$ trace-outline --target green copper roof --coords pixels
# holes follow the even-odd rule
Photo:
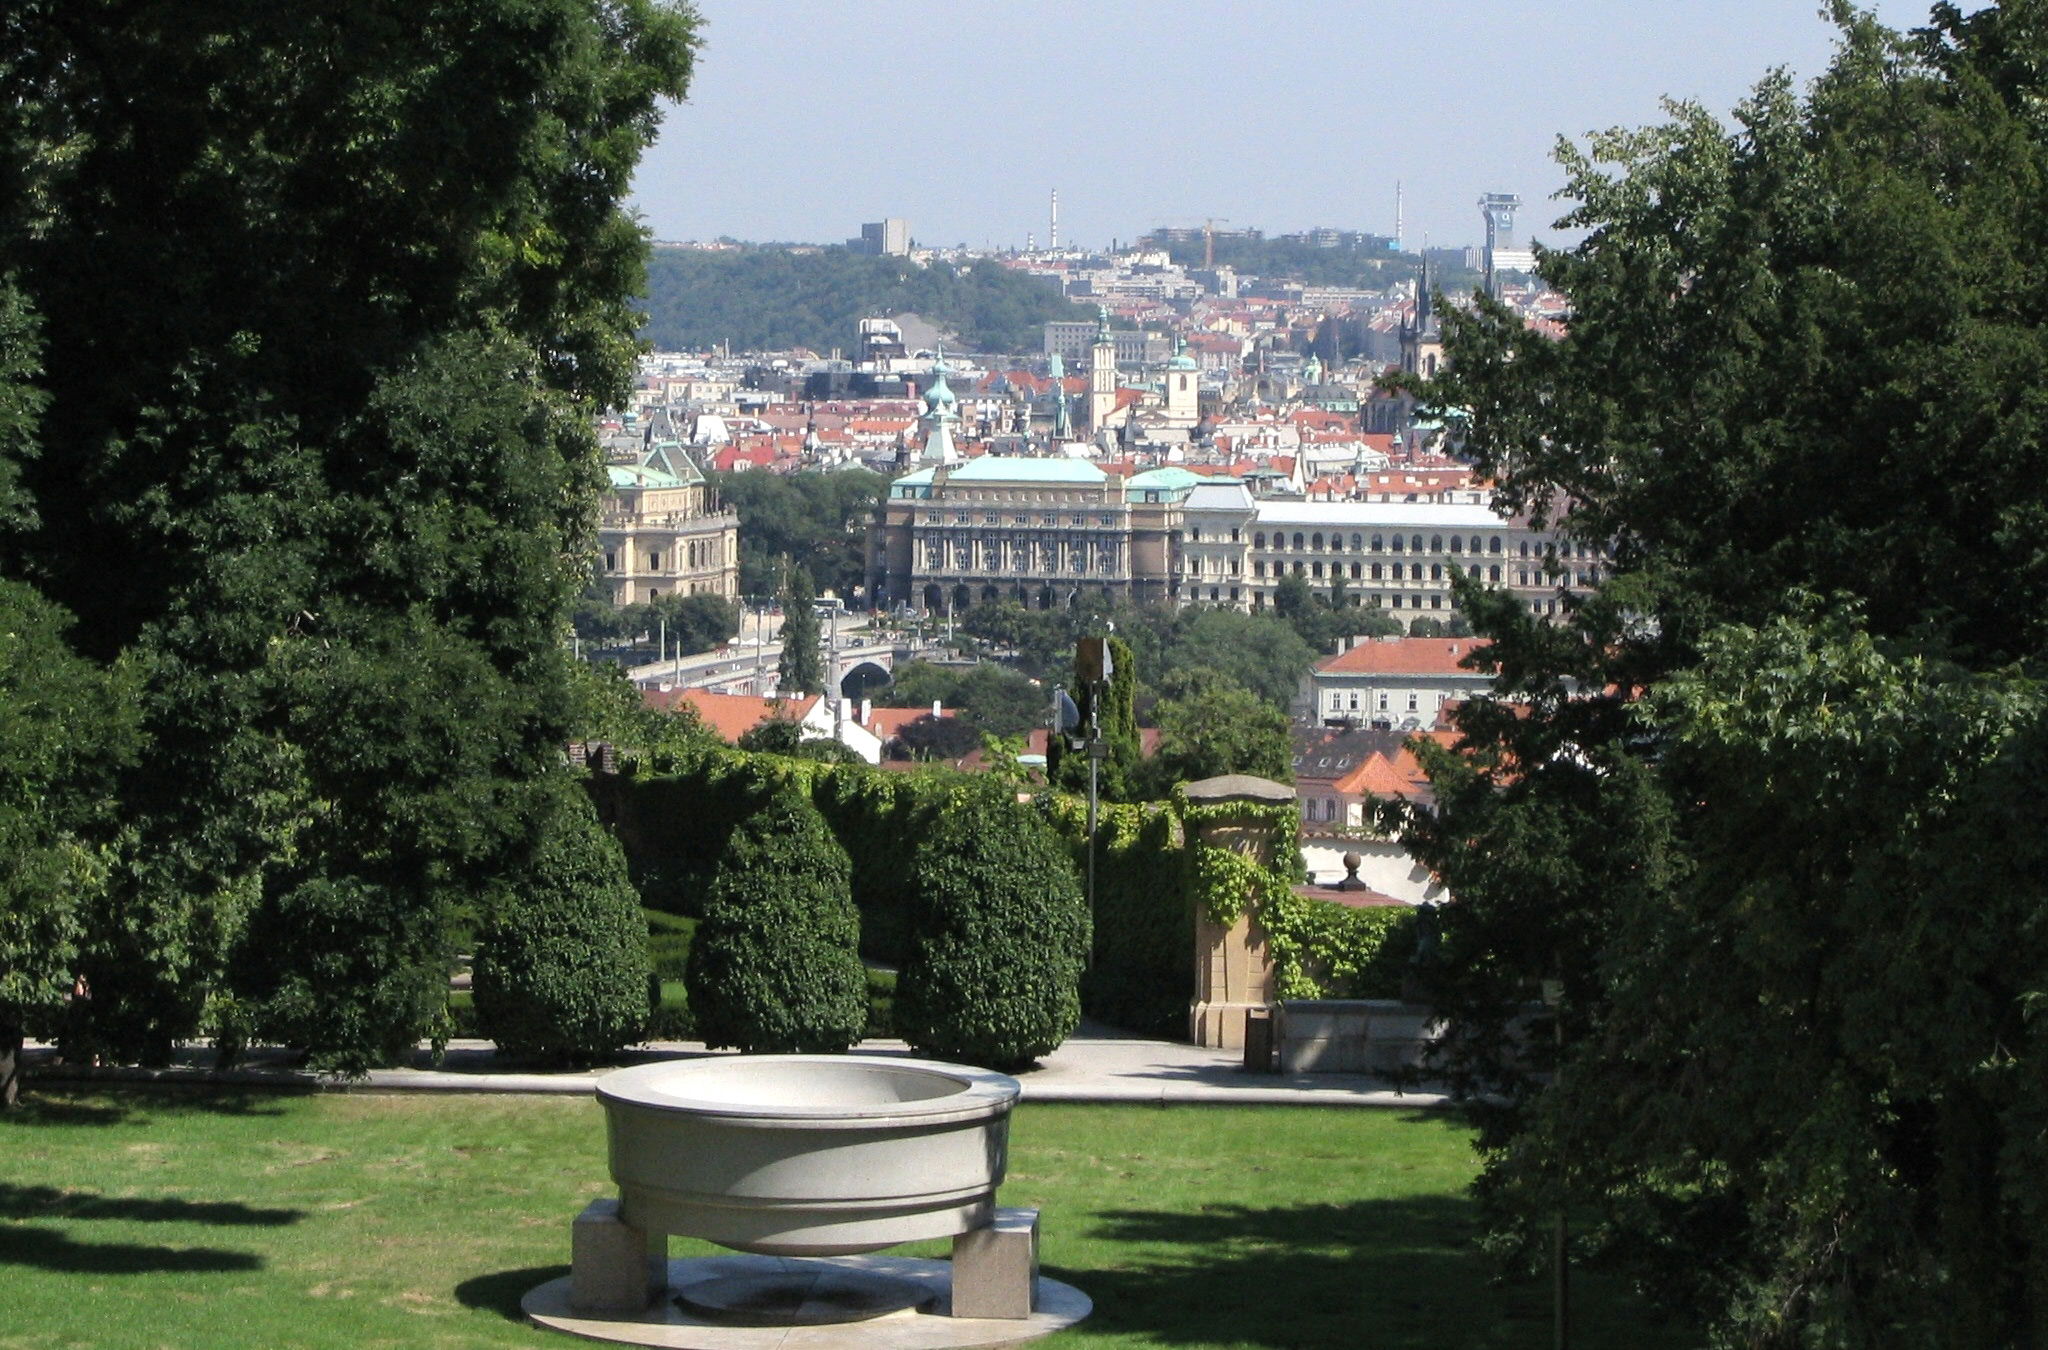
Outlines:
[[[984,455],[954,469],[949,476],[949,482],[1014,482],[1044,484],[1099,485],[1108,477],[1100,468],[1085,460]]]
[[[1129,480],[1128,487],[1135,489],[1179,489],[1191,487],[1203,480],[1201,476],[1181,467],[1163,467],[1136,474]]]
[[[659,488],[671,488],[684,486],[684,482],[672,474],[642,465],[628,466],[608,466],[609,486],[614,489]]]

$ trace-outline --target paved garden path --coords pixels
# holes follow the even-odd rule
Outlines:
[[[1441,1092],[1394,1092],[1382,1080],[1363,1074],[1263,1074],[1244,1071],[1240,1053],[1143,1038],[1092,1024],[1087,1024],[1034,1070],[1019,1074],[1025,1101],[1125,1103],[1285,1104],[1406,1109],[1438,1108],[1449,1101]],[[30,1070],[45,1081],[67,1080],[220,1083],[286,1087],[353,1088],[382,1091],[587,1093],[606,1070],[553,1072],[501,1065],[489,1041],[453,1041],[438,1069],[422,1051],[417,1066],[373,1071],[365,1078],[349,1083],[291,1068],[280,1053],[257,1051],[239,1069],[212,1071],[210,1050],[186,1051],[172,1067],[153,1070],[112,1068],[72,1070],[56,1064],[47,1048],[31,1047]],[[655,1043],[626,1053],[619,1062],[629,1064],[710,1053],[700,1042]],[[858,1054],[908,1056],[903,1042],[871,1039],[855,1049]]]

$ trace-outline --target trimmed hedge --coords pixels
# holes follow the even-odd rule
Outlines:
[[[540,828],[529,862],[485,920],[473,970],[473,995],[480,1030],[507,1053],[576,1062],[602,1058],[639,1039],[648,1013],[648,932],[619,847],[598,823],[589,803],[578,795],[563,792]]]
[[[859,918],[851,899],[848,860],[798,782],[784,782],[730,835],[706,895],[685,978],[696,1033],[712,1047],[734,1047],[747,1052],[839,1053],[859,1039],[867,1022],[866,977],[858,956]]]
[[[1174,811],[1164,803],[1104,804],[1099,811],[1091,959],[1081,981],[1082,1006],[1088,1015],[1119,1027],[1176,1040],[1187,1035],[1189,1005],[1194,995],[1194,928],[1183,826]],[[1053,804],[1050,818],[1068,845],[1077,871],[1086,877],[1087,843],[1085,802],[1063,797]]]
[[[1017,803],[1002,783],[976,782],[957,792],[918,846],[912,863],[916,889],[911,918],[913,946],[899,977],[894,1011],[898,1032],[920,1054],[1005,1069],[1024,1067],[1058,1046],[1078,1025],[1080,1010],[1078,983],[1090,936],[1081,881],[1064,844],[1040,811]]]

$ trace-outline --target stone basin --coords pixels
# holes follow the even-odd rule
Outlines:
[[[925,1061],[855,1056],[720,1056],[644,1065],[608,1074],[595,1088],[607,1116],[610,1171],[619,1188],[619,1218],[644,1232],[701,1238],[739,1251],[776,1256],[828,1256],[869,1252],[912,1240],[956,1235],[988,1225],[1006,1168],[1008,1118],[1020,1091],[1015,1079],[984,1070]]]

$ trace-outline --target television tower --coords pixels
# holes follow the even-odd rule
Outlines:
[[[1403,219],[1403,186],[1401,180],[1397,180],[1396,187],[1396,203],[1394,240],[1396,253],[1403,251],[1404,240]]]
[[[1050,202],[1050,226],[1048,250],[1056,253],[1059,249],[1059,198],[1057,188],[1051,189]]]

